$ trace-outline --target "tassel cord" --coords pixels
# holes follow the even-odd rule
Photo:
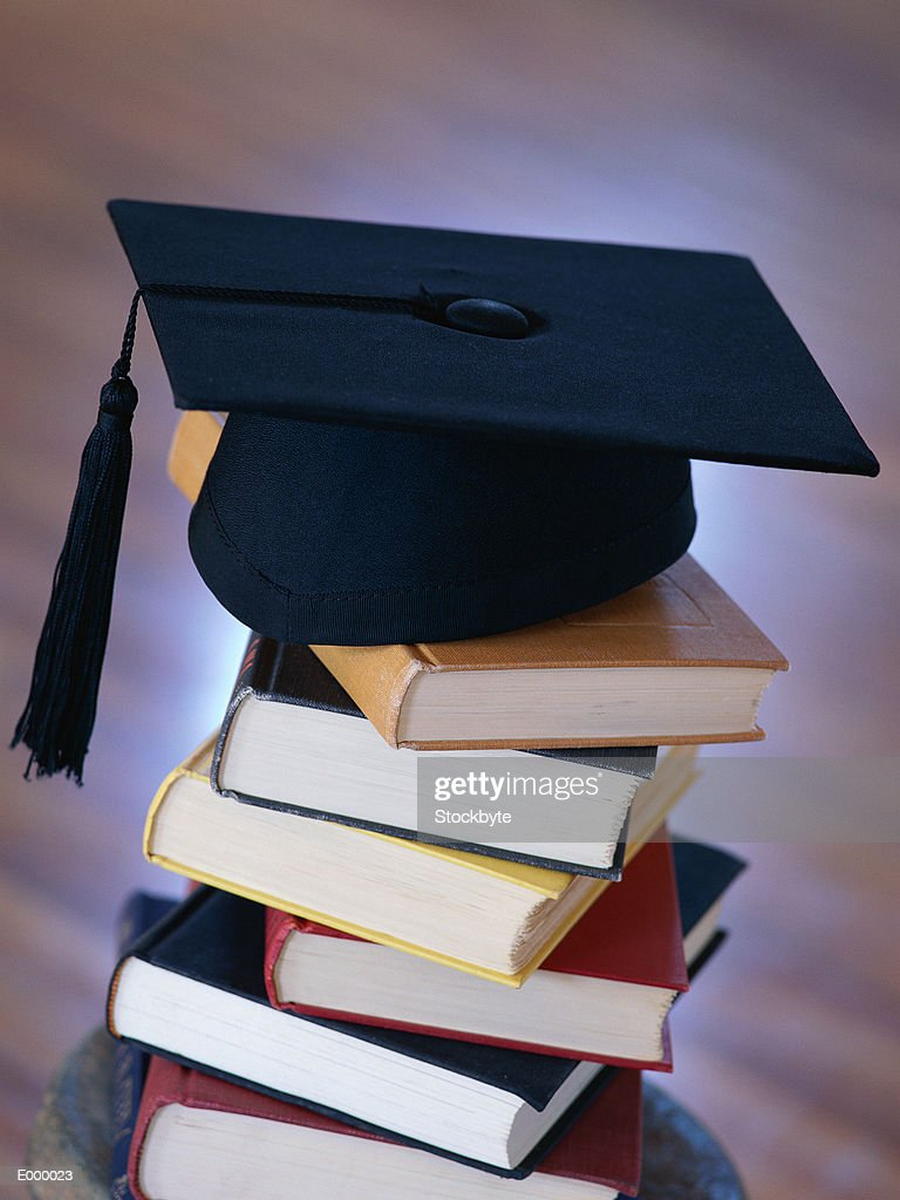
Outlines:
[[[13,735],[12,746],[22,743],[31,751],[25,774],[52,775],[61,771],[81,784],[85,758],[96,715],[100,678],[107,642],[115,576],[132,456],[130,425],[139,399],[129,374],[140,302],[148,294],[224,302],[333,307],[359,311],[406,314],[426,320],[442,320],[442,303],[421,285],[416,297],[374,296],[150,283],[134,293],[124,331],[120,353],[100,394],[100,413],[84,448],[64,545],[55,568],[51,596],[34,663],[29,695]]]
[[[29,695],[11,744],[24,743],[31,751],[25,773],[27,779],[34,768],[38,777],[62,771],[81,784],[84,760],[96,714],[100,675],[107,641],[115,573],[132,458],[131,423],[139,396],[129,377],[140,292],[134,294],[119,356],[101,393],[97,421],[85,445],[64,545],[55,569],[50,601],[35,659]]]

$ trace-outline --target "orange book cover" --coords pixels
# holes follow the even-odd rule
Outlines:
[[[423,676],[443,672],[672,668],[750,669],[768,673],[788,668],[784,656],[728,595],[688,554],[662,574],[623,595],[591,609],[504,634],[455,642],[386,646],[313,646],[313,650],[391,745],[424,746],[405,735],[405,710]],[[756,727],[723,735],[700,730],[694,736],[660,737],[660,742],[750,740],[763,736]],[[548,743],[536,738],[492,739],[491,745],[529,747]],[[633,738],[591,739],[592,744],[654,741],[644,733]],[[454,743],[429,739],[428,748],[450,748]]]

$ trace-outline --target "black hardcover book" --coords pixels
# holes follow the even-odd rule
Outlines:
[[[746,863],[738,857],[714,845],[684,840],[674,833],[671,837],[683,933],[687,939],[704,917],[710,914],[735,878],[746,868]]]
[[[557,835],[511,847],[496,841],[462,840],[416,829],[416,750],[392,750],[377,734],[354,701],[307,646],[283,644],[252,633],[218,737],[210,773],[211,787],[224,797],[394,836],[452,846],[461,850],[612,880],[621,878],[630,803],[640,784],[654,777],[657,747],[546,749],[478,752],[477,759],[485,768],[510,758],[551,759],[593,771],[598,791],[583,801],[584,819],[572,812],[577,798],[566,800],[565,816],[573,828],[592,830],[591,838]],[[567,843],[574,858],[553,856],[553,842]],[[578,856],[590,843],[598,847],[584,862]]]
[[[609,1068],[596,1064],[272,1010],[266,999],[263,971],[265,909],[252,902],[204,886],[134,944],[118,963],[109,992],[108,1019],[111,1032],[151,1052],[366,1128],[501,1175],[518,1178],[528,1175],[612,1074]]]
[[[687,841],[672,833],[671,839],[688,976],[692,987],[700,973],[729,937],[728,931],[717,925],[721,902],[730,884],[746,868],[746,863],[729,852],[710,844]],[[686,993],[679,993],[675,998],[675,1005],[682,1001]]]

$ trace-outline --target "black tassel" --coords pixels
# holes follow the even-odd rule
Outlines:
[[[140,291],[132,302],[120,356],[100,394],[98,420],[85,446],[65,541],[55,572],[50,602],[36,654],[29,696],[11,744],[24,743],[31,752],[24,776],[28,778],[34,766],[39,777],[65,770],[66,776],[82,782],[84,760],[94,723],[101,671],[107,640],[115,573],[132,456],[131,423],[139,398],[129,375]]]

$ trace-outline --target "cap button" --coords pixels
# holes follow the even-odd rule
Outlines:
[[[453,327],[467,332],[494,337],[509,338],[521,338],[529,332],[529,322],[525,314],[512,305],[485,298],[463,298],[450,303],[445,310],[445,318]]]

